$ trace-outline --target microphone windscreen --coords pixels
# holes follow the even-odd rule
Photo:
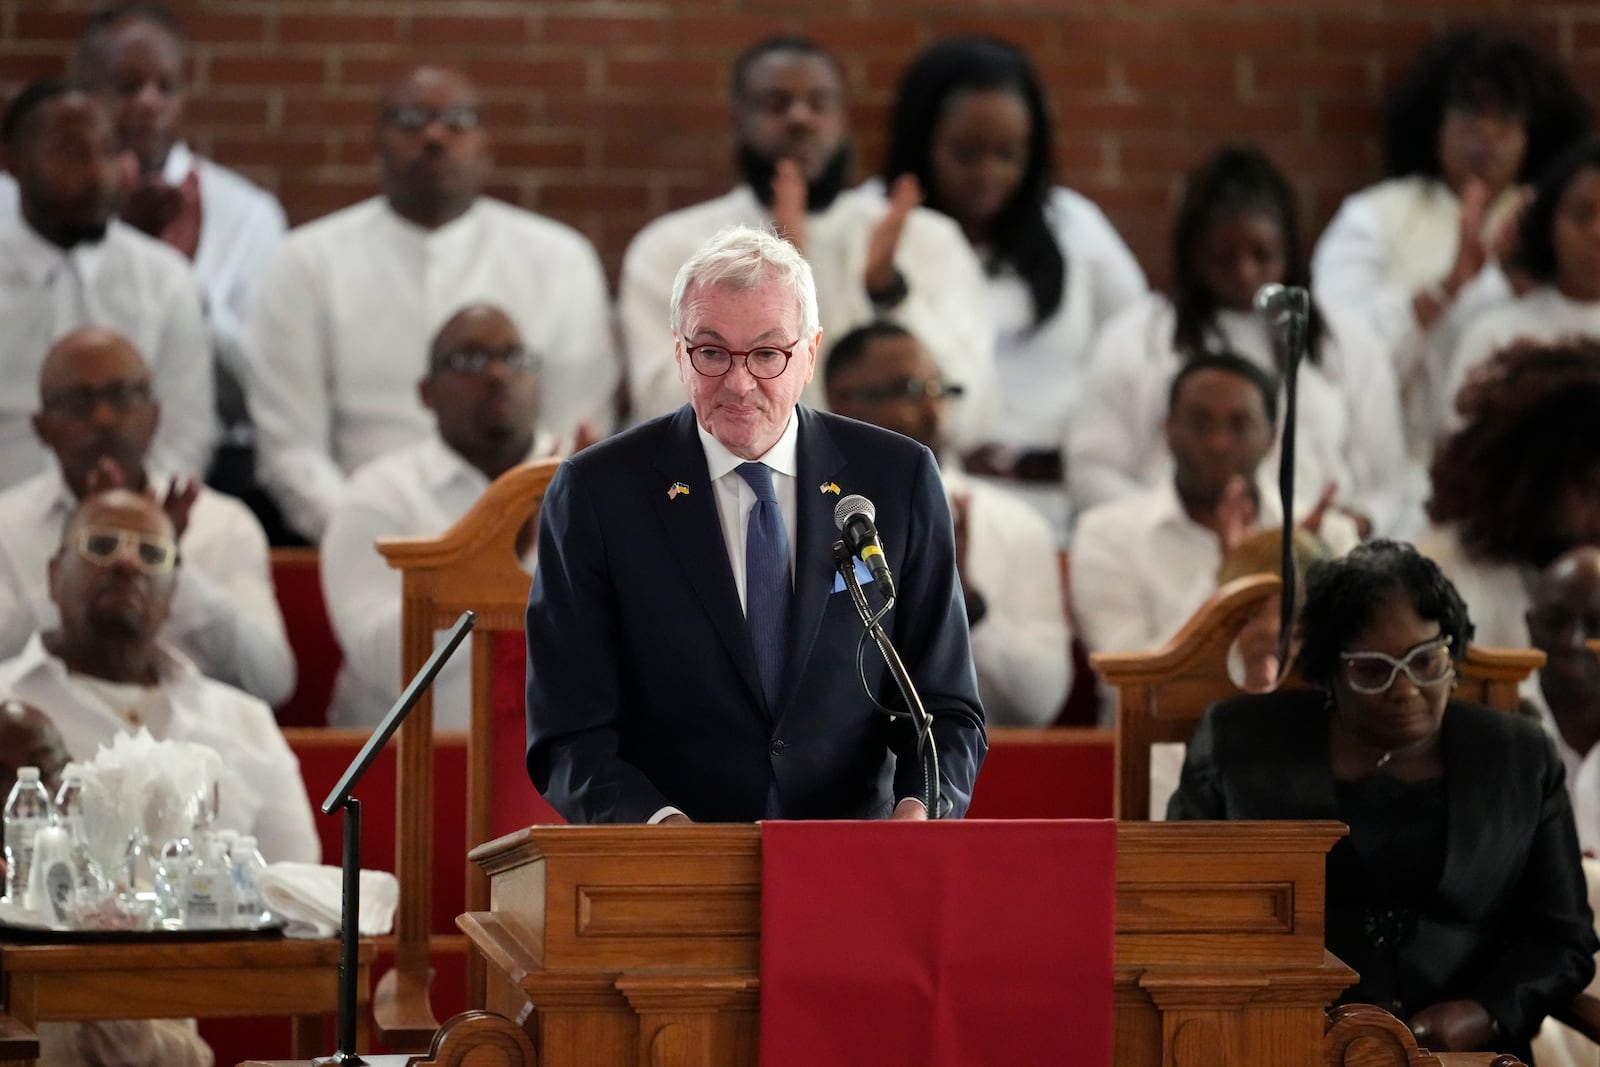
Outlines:
[[[850,518],[857,515],[863,515],[870,521],[875,520],[875,508],[871,501],[858,494],[852,494],[844,497],[837,503],[834,514],[836,528],[842,531]]]
[[[1285,292],[1285,286],[1277,283],[1270,283],[1258,288],[1254,298],[1254,306],[1257,312],[1268,313],[1276,310],[1282,299]]]

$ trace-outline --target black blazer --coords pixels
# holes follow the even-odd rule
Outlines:
[[[777,783],[786,816],[797,818],[881,817],[900,799],[920,793],[920,763],[905,754],[908,735],[866,699],[854,667],[862,625],[846,592],[835,590],[833,507],[842,496],[857,492],[874,501],[885,554],[900,595],[885,624],[934,721],[943,790],[963,814],[986,746],[963,599],[956,576],[951,516],[932,453],[902,435],[799,407],[793,619],[786,687],[776,708],[766,708],[693,413],[688,406],[586,449],[562,465],[546,493],[528,611],[527,763],[534,785],[574,823],[641,822],[668,804],[703,822],[761,819],[770,782]],[[872,692],[887,703],[892,684],[874,648],[863,659]],[[882,598],[869,583],[868,598],[881,607]]]
[[[1498,1051],[1523,1050],[1547,1014],[1565,1007],[1593,976],[1596,941],[1561,759],[1536,721],[1451,699],[1443,718],[1442,737],[1447,826],[1443,874],[1433,894],[1415,911],[1415,928],[1399,954],[1410,987],[1423,993],[1404,1009],[1412,1012],[1444,1000],[1464,998],[1480,1001],[1502,1026]],[[1257,820],[1314,820],[1339,818],[1329,747],[1329,706],[1320,691],[1288,691],[1226,700],[1207,710],[1188,749],[1180,784],[1167,809],[1170,819]],[[1350,916],[1357,903],[1334,899],[1330,882],[1328,948],[1356,969],[1389,965],[1390,953],[1377,951]],[[1329,867],[1348,860],[1344,839],[1330,852]]]

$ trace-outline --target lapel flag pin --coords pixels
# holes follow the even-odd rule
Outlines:
[[[824,483],[819,487],[819,491],[824,494],[831,493],[836,496],[840,494],[840,487],[835,483],[830,481]]]
[[[687,496],[690,491],[689,487],[684,483],[680,481],[674,482],[667,492],[669,500],[674,499],[681,494]]]

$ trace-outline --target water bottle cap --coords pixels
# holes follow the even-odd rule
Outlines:
[[[39,782],[41,775],[40,769],[35,766],[25,766],[18,769],[17,774],[18,781],[23,782]]]

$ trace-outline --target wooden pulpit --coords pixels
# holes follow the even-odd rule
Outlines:
[[[737,826],[528,828],[481,846],[471,854],[490,879],[490,911],[465,914],[458,922],[490,964],[486,1007],[524,1024],[542,1065],[747,1067],[758,1059],[761,860],[759,827]],[[1118,1067],[1180,1067],[1187,1064],[1278,1065],[1322,1063],[1327,1008],[1356,975],[1323,948],[1324,855],[1346,828],[1327,823],[1119,824],[1116,881],[1114,1058]]]

